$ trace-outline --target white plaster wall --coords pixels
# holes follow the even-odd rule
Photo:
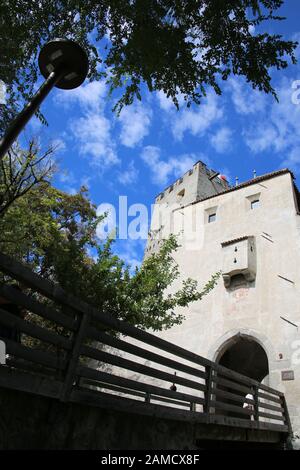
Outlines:
[[[248,333],[259,341],[268,354],[270,372],[269,379],[269,386],[282,390],[285,394],[295,431],[300,432],[300,353],[300,334],[299,329],[282,320],[281,316],[300,326],[300,216],[296,214],[291,175],[287,173],[198,203],[194,207],[201,222],[201,235],[197,234],[197,240],[193,245],[189,244],[180,248],[175,257],[179,264],[182,278],[191,277],[198,280],[202,286],[213,274],[222,268],[223,249],[220,243],[244,236],[254,236],[256,241],[257,261],[257,273],[255,282],[248,288],[243,287],[232,291],[225,288],[221,278],[215,289],[200,302],[192,303],[189,308],[183,310],[186,316],[185,323],[159,335],[165,339],[210,359],[215,359],[217,350],[227,339],[239,332]],[[206,223],[205,214],[211,207],[217,207],[217,220],[211,224]],[[281,381],[281,370],[294,370],[295,381]],[[260,195],[260,207],[251,210],[248,198],[256,194]],[[293,283],[278,277],[278,275],[290,279]],[[284,358],[279,359],[280,352]]]

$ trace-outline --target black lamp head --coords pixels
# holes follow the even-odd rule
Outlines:
[[[66,71],[62,78],[56,83],[56,87],[63,89],[73,89],[81,85],[84,81],[88,73],[89,66],[87,54],[83,48],[77,43],[71,40],[65,39],[54,39],[45,44],[41,49],[38,60],[40,70],[45,79],[51,74],[51,72],[62,68]]]

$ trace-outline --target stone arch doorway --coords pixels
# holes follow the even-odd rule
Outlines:
[[[253,337],[238,334],[226,343],[223,348],[220,348],[216,361],[221,365],[260,382],[261,382],[269,375],[269,363],[267,353],[260,343]]]
[[[272,343],[266,335],[260,331],[249,328],[239,327],[241,328],[235,328],[227,331],[211,344],[206,354],[207,358],[214,362],[219,362],[222,356],[230,346],[239,341],[240,337],[256,342],[262,347],[266,354],[268,361],[269,374],[263,381],[264,384],[274,388],[278,388],[278,379],[276,371],[276,352]]]
[[[215,358],[215,361],[219,364],[227,368],[260,382],[268,380],[269,372],[269,362],[267,354],[265,350],[258,340],[255,337],[239,333],[238,333],[224,342],[218,349],[218,353]],[[250,415],[246,415],[238,411],[238,408],[243,408],[244,402],[238,402],[229,398],[221,398],[222,402],[232,406],[236,407],[237,411],[228,411],[224,413],[228,416],[245,419],[250,419]],[[223,391],[233,393],[244,398],[253,398],[253,395],[249,394],[249,396],[230,387],[218,386],[219,389]],[[216,414],[221,413],[217,406],[215,410]],[[253,406],[249,408],[253,410]]]

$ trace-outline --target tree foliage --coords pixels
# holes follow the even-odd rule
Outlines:
[[[191,302],[199,300],[213,288],[217,281],[219,275],[214,275],[203,288],[199,289],[197,282],[191,279],[186,279],[175,293],[170,293],[169,289],[173,282],[179,278],[178,266],[172,256],[178,247],[177,239],[172,236],[164,243],[159,253],[151,256],[132,274],[129,266],[113,252],[112,240],[100,242],[96,235],[96,228],[101,218],[97,217],[95,207],[91,202],[84,187],[76,194],[70,195],[56,189],[48,181],[41,181],[14,202],[0,218],[0,250],[26,263],[39,274],[46,278],[59,283],[63,288],[107,313],[140,327],[161,330],[182,322],[184,317],[175,307],[185,307]]]
[[[90,63],[89,79],[94,80],[106,76],[112,90],[122,87],[123,94],[116,106],[117,110],[133,101],[135,97],[141,100],[141,84],[146,83],[150,91],[161,90],[178,105],[178,93],[183,94],[187,104],[198,103],[208,87],[213,87],[217,94],[221,93],[221,82],[232,74],[244,76],[252,87],[277,95],[271,83],[270,68],[284,69],[290,60],[295,63],[294,50],[296,43],[284,40],[282,36],[265,32],[263,26],[266,20],[283,20],[275,13],[283,5],[283,0],[87,0],[2,0],[0,7],[0,29],[1,59],[0,78],[7,84],[8,101],[6,106],[0,106],[2,127],[10,120],[20,99],[28,100],[38,77],[37,56],[42,44],[55,37],[66,37],[77,40],[88,52]],[[251,34],[252,28],[256,28],[255,34]]]
[[[54,168],[53,162],[51,158],[54,149],[50,147],[42,154],[38,144],[35,140],[31,140],[26,151],[20,148],[17,142],[13,145],[3,159],[0,159],[0,216],[7,211],[13,202],[24,195],[37,184],[47,180],[51,175]]]

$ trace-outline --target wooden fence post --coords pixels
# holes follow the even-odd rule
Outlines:
[[[253,397],[255,402],[254,407],[254,421],[259,421],[259,395],[258,397],[259,390],[258,386],[255,386],[254,391],[254,395]]]
[[[203,406],[203,412],[209,414],[210,408],[211,397],[212,383],[212,377],[213,371],[212,366],[206,366],[205,369],[207,375],[206,380],[205,402],[205,403]]]
[[[281,398],[283,407],[284,409],[284,415],[285,423],[288,427],[289,433],[289,435],[292,435],[293,434],[292,427],[291,423],[288,409],[286,401],[284,394]]]
[[[4,341],[0,340],[0,365],[5,365],[6,363],[6,345]]]
[[[192,402],[190,404],[190,411],[191,411],[195,412],[196,410],[196,403]]]
[[[74,340],[73,347],[71,352],[68,366],[66,372],[64,382],[61,393],[60,401],[68,401],[69,398],[72,391],[72,388],[76,378],[76,369],[78,365],[80,353],[80,349],[85,336],[86,331],[89,324],[90,316],[88,313],[83,313],[81,321],[78,330],[74,335]]]

